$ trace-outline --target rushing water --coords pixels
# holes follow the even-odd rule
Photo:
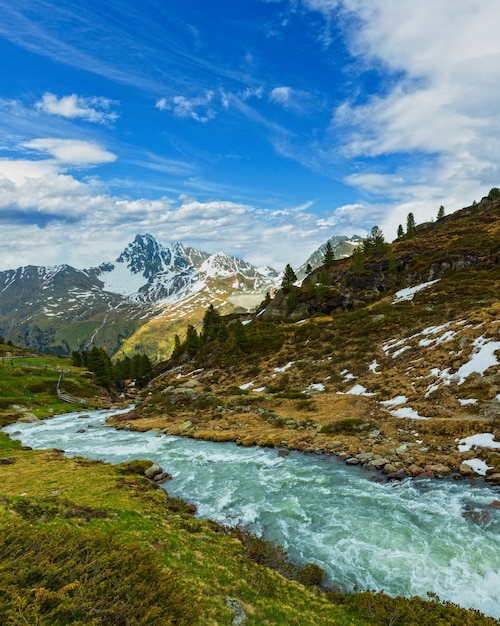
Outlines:
[[[374,483],[370,475],[358,468],[348,467],[332,458],[291,453],[283,459],[275,449],[245,448],[229,443],[214,443],[157,434],[120,431],[104,426],[105,420],[112,412],[91,412],[86,420],[78,413],[59,416],[43,422],[11,425],[3,430],[32,448],[63,448],[68,456],[81,456],[116,463],[139,458],[155,460],[175,478],[165,485],[168,493],[182,497],[197,505],[197,515],[227,524],[240,524],[283,545],[294,559],[303,563],[313,561],[325,569],[330,580],[348,589],[384,590],[391,595],[426,595],[427,590],[462,606],[476,608],[489,615],[500,617],[500,510],[491,504],[500,498],[498,488],[461,482],[424,480],[398,483]]]

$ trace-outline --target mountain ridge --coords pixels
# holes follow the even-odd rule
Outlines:
[[[168,327],[175,317],[193,314],[196,319],[197,299],[203,302],[211,298],[228,311],[242,310],[242,300],[236,305],[229,300],[241,294],[254,297],[246,299],[254,306],[264,298],[266,292],[278,285],[279,273],[271,268],[257,268],[249,263],[221,252],[214,254],[203,252],[178,242],[165,246],[149,234],[138,234],[115,259],[87,269],[78,269],[66,264],[51,266],[27,266],[0,272],[0,333],[15,343],[36,349],[65,354],[97,344],[111,352],[141,349],[140,340],[133,340],[134,333],[152,321],[156,327],[160,318],[164,321],[160,333],[169,333]],[[172,335],[162,349],[168,351],[173,341]],[[154,341],[150,341],[146,348],[155,353]],[[176,316],[167,314],[172,307]],[[186,311],[179,305],[186,302]]]

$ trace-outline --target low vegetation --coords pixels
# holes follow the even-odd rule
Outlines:
[[[377,458],[387,458],[396,475],[436,474],[432,466],[446,467],[447,474],[471,471],[461,463],[476,456],[488,462],[488,477],[500,476],[500,453],[483,449],[461,454],[455,440],[483,431],[500,437],[498,365],[493,364],[484,372],[459,380],[455,375],[476,353],[481,341],[498,342],[500,271],[500,199],[492,192],[480,202],[448,216],[439,211],[437,222],[417,225],[410,216],[399,240],[389,245],[376,227],[353,258],[326,262],[308,274],[301,287],[297,287],[289,270],[282,290],[250,320],[247,315],[241,323],[237,316],[221,317],[213,307],[207,312],[199,335],[192,327],[182,342],[179,338],[172,358],[156,367],[158,377],[140,397],[133,424],[123,416],[123,423],[134,429],[160,428],[169,433],[207,439],[333,453],[349,458],[370,449]],[[405,299],[395,297],[398,290],[427,282],[427,287]],[[416,444],[418,430],[426,433],[425,441]],[[399,398],[399,404],[383,405]]]

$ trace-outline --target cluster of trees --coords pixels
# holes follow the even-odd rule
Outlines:
[[[415,236],[416,232],[416,225],[414,216],[412,212],[410,212],[407,217],[406,228],[406,233],[401,224],[398,226],[397,235],[398,240],[409,239]],[[443,209],[444,212],[444,206]]]
[[[182,342],[177,334],[174,339],[174,348],[172,357],[177,358],[185,354],[192,358],[196,355],[201,348],[205,345],[216,340],[223,343],[229,341],[232,348],[244,352],[248,351],[249,345],[249,341],[244,326],[240,320],[235,320],[229,327],[224,319],[211,303],[205,314],[202,325],[202,329],[199,333],[191,323],[187,327],[185,340]]]
[[[370,234],[364,239],[362,244],[356,248],[351,256],[350,269],[356,272],[360,272],[365,269],[367,260],[375,258],[387,259],[389,264],[388,268],[390,272],[396,272],[396,262],[390,245],[385,240],[382,230],[376,224],[371,230]]]
[[[416,225],[414,216],[412,212],[407,215],[406,228],[406,233],[401,223],[398,227],[397,234],[398,241],[399,240],[411,239],[416,233]],[[445,209],[443,205],[441,205],[438,210],[436,217],[437,222],[441,220],[445,217]]]
[[[72,351],[72,364],[78,367],[84,367],[94,373],[98,384],[109,389],[113,387],[120,389],[124,388],[124,382],[128,380],[134,381],[136,386],[141,388],[147,384],[153,377],[153,366],[148,356],[144,354],[135,354],[132,358],[125,356],[121,359],[113,363],[105,350],[100,347],[95,346],[89,351]]]

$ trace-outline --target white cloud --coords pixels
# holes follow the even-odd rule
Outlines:
[[[35,107],[40,111],[72,119],[77,119],[77,118],[96,123],[105,123],[115,121],[118,117],[117,113],[110,111],[110,108],[115,102],[103,97],[84,97],[73,94],[59,98],[53,94],[48,92],[43,95],[41,100],[36,103]]]
[[[371,173],[365,173],[363,174],[353,174],[346,177],[345,181],[350,185],[358,187],[372,193],[377,194],[384,191],[387,195],[387,189],[391,186],[399,185],[400,186],[405,183],[405,178],[399,175]]]
[[[312,95],[305,91],[292,88],[288,86],[280,86],[272,89],[269,95],[270,101],[281,106],[286,109],[292,110],[296,113],[304,113],[308,111],[309,106],[313,101]],[[315,109],[323,108],[324,104],[316,99],[314,103]]]
[[[214,110],[210,105],[215,99],[215,92],[211,90],[206,90],[204,94],[193,98],[188,98],[182,95],[175,96],[169,99],[163,97],[157,100],[155,107],[162,111],[167,110],[172,111],[175,116],[181,118],[190,118],[203,123],[215,118],[216,114]]]
[[[157,108],[161,111],[168,109],[167,99],[164,96],[156,101],[155,106]]]
[[[270,94],[270,100],[283,105],[287,105],[291,97],[293,92],[292,88],[285,86],[280,86],[282,87],[277,87],[272,90]]]
[[[49,154],[58,161],[65,164],[80,165],[93,165],[112,162],[116,160],[116,155],[110,152],[93,142],[81,140],[69,139],[47,138],[38,138],[21,144],[26,148]]]
[[[414,211],[418,222],[431,218],[441,203],[453,211],[483,194],[500,180],[500,137],[497,132],[500,124],[500,41],[496,32],[500,17],[500,4],[495,0],[437,0],[416,2],[412,0],[304,0],[303,5],[310,10],[322,12],[327,22],[339,18],[353,55],[358,61],[357,71],[373,69],[386,79],[378,92],[359,102],[355,91],[352,98],[335,108],[329,136],[321,147],[332,160],[338,155],[338,140],[342,140],[341,155],[356,162],[356,172],[346,176],[346,183],[386,198],[385,213],[380,205],[386,227],[391,230],[403,221],[406,210]],[[412,167],[405,166],[405,155],[410,155]]]
[[[31,162],[24,160],[0,160],[0,219],[2,223],[2,238],[0,242],[1,270],[28,264],[38,265],[68,263],[78,267],[88,267],[105,260],[112,260],[137,233],[151,232],[162,242],[180,241],[209,252],[223,251],[241,257],[259,266],[268,264],[282,270],[287,262],[299,266],[331,233],[318,227],[316,215],[310,210],[311,202],[281,210],[258,208],[249,204],[225,201],[203,202],[190,197],[179,198],[161,197],[155,199],[139,198],[133,200],[111,194],[98,183],[79,181],[73,176],[62,173],[60,162],[53,160]],[[18,237],[22,225],[23,238]]]

